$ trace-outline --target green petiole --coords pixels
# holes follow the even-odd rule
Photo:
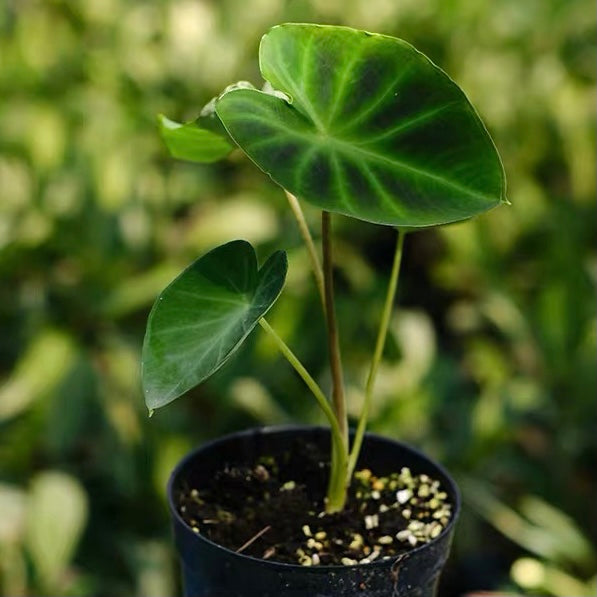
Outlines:
[[[323,392],[319,386],[292,351],[265,319],[261,318],[258,323],[272,338],[283,355],[290,363],[312,392],[328,421],[331,429],[332,447],[331,470],[326,508],[328,512],[341,510],[345,504],[346,484],[346,471],[348,463],[348,451],[337,418]]]
[[[392,269],[374,352],[366,384],[365,396],[350,454],[347,472],[347,483],[351,478],[358,458],[366,427],[375,382],[385,343],[397,287],[402,257],[405,234],[404,230],[398,229],[397,239]]]

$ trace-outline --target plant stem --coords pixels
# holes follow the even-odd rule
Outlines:
[[[331,457],[331,468],[327,496],[326,511],[331,512],[340,511],[344,507],[346,496],[346,472],[348,464],[348,451],[337,418],[323,392],[319,386],[291,350],[264,318],[260,318],[259,324],[273,339],[281,352],[301,377],[312,392],[329,422],[332,442]]]
[[[322,210],[322,236],[323,268],[325,299],[325,306],[328,341],[332,379],[332,402],[335,414],[339,424],[345,448],[348,451],[348,426],[344,393],[341,359],[334,301],[333,278],[333,260],[331,242],[331,217],[329,212]]]
[[[340,439],[342,438],[339,423],[330,405],[323,392],[317,383],[308,372],[297,357],[282,339],[263,317],[258,321],[261,326],[272,338],[283,355],[290,363],[312,392],[330,424],[332,435]]]
[[[341,511],[344,507],[346,499],[346,473],[348,462],[348,439],[347,432],[348,428],[345,415],[337,419],[343,432],[337,438],[333,438],[331,452],[331,467],[327,493],[326,510],[330,512]],[[315,246],[298,199],[286,190],[285,191],[289,204],[299,226],[299,230],[307,248],[313,272],[326,319],[329,319],[325,290],[324,275]],[[337,403],[344,405],[343,396],[338,402],[334,402],[336,408]],[[345,406],[339,413],[345,412]],[[340,386],[343,394],[342,386]]]
[[[341,444],[332,443],[331,456],[331,468],[327,494],[326,511],[329,513],[341,511],[344,507],[347,495],[348,465],[348,425],[344,392],[342,369],[339,341],[334,302],[333,275],[333,262],[331,234],[331,216],[329,212],[322,210],[322,236],[323,270],[325,299],[324,303],[326,318],[330,363],[332,378],[332,402],[341,435]]]
[[[392,269],[374,352],[366,384],[365,396],[350,454],[347,471],[347,483],[350,483],[360,451],[367,422],[375,382],[385,343],[398,283],[405,233],[402,229],[398,229],[397,239]]]
[[[325,312],[325,302],[324,281],[323,272],[315,246],[304,216],[302,209],[298,200],[293,194],[284,189],[290,207],[297,221],[300,233],[307,248],[315,280],[320,296],[321,301]]]
[[[332,434],[331,459],[331,466],[326,499],[326,512],[331,513],[343,511],[346,502],[347,494],[347,483],[348,451],[341,436],[336,437]]]

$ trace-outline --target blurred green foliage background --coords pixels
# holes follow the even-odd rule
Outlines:
[[[290,421],[321,422],[319,413],[301,383],[265,337],[255,332],[249,346],[210,382],[148,420],[139,388],[139,355],[147,313],[156,294],[178,271],[206,249],[232,238],[245,238],[258,245],[262,258],[276,247],[289,250],[290,270],[286,289],[270,320],[322,382],[328,384],[323,323],[303,246],[281,191],[239,154],[216,166],[195,166],[170,160],[156,133],[155,116],[159,111],[179,120],[195,118],[201,106],[230,82],[243,78],[260,85],[256,52],[260,36],[273,24],[290,20],[342,24],[403,37],[424,51],[462,86],[484,118],[506,163],[511,203],[470,222],[412,235],[407,241],[400,297],[376,392],[372,429],[416,444],[447,465],[461,483],[466,501],[442,595],[453,596],[479,589],[572,597],[594,594],[596,567],[596,381],[595,38],[594,6],[582,0],[2,0],[0,16],[0,595],[171,597],[178,591],[178,572],[170,540],[164,490],[169,471],[184,452],[208,438],[247,426]],[[390,268],[394,234],[389,229],[336,217],[338,309],[352,414],[357,410]],[[306,209],[315,232],[318,212]]]

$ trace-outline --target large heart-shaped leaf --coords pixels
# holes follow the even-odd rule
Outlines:
[[[263,37],[260,48],[260,66],[264,78],[289,97],[290,101],[256,90],[233,90],[221,96],[215,110],[231,136],[255,163],[286,189],[323,209],[378,223],[409,227],[431,226],[465,219],[485,211],[505,200],[505,177],[498,153],[481,120],[460,88],[440,69],[408,43],[398,39],[342,27],[296,24],[285,24],[273,28]]]
[[[283,286],[287,269],[286,254],[282,251],[275,252],[259,270],[254,249],[247,241],[236,240],[218,247],[195,261],[160,294],[149,316],[143,348],[142,363],[142,378],[146,403],[150,410],[166,405],[217,371],[242,343],[261,318],[275,302]]]

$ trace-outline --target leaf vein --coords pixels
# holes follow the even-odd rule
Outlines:
[[[353,129],[355,125],[361,122],[384,102],[387,96],[396,89],[410,71],[408,63],[397,79],[392,80],[390,84],[386,88],[376,99],[366,106],[359,112],[355,116],[355,117],[347,122],[344,127],[336,132],[344,132]]]
[[[398,133],[405,132],[416,126],[427,122],[437,115],[458,103],[457,101],[453,101],[438,107],[433,108],[409,119],[404,120],[395,126],[376,135],[362,139],[354,143],[360,145],[366,145],[371,143],[380,141],[388,137],[396,136]]]

